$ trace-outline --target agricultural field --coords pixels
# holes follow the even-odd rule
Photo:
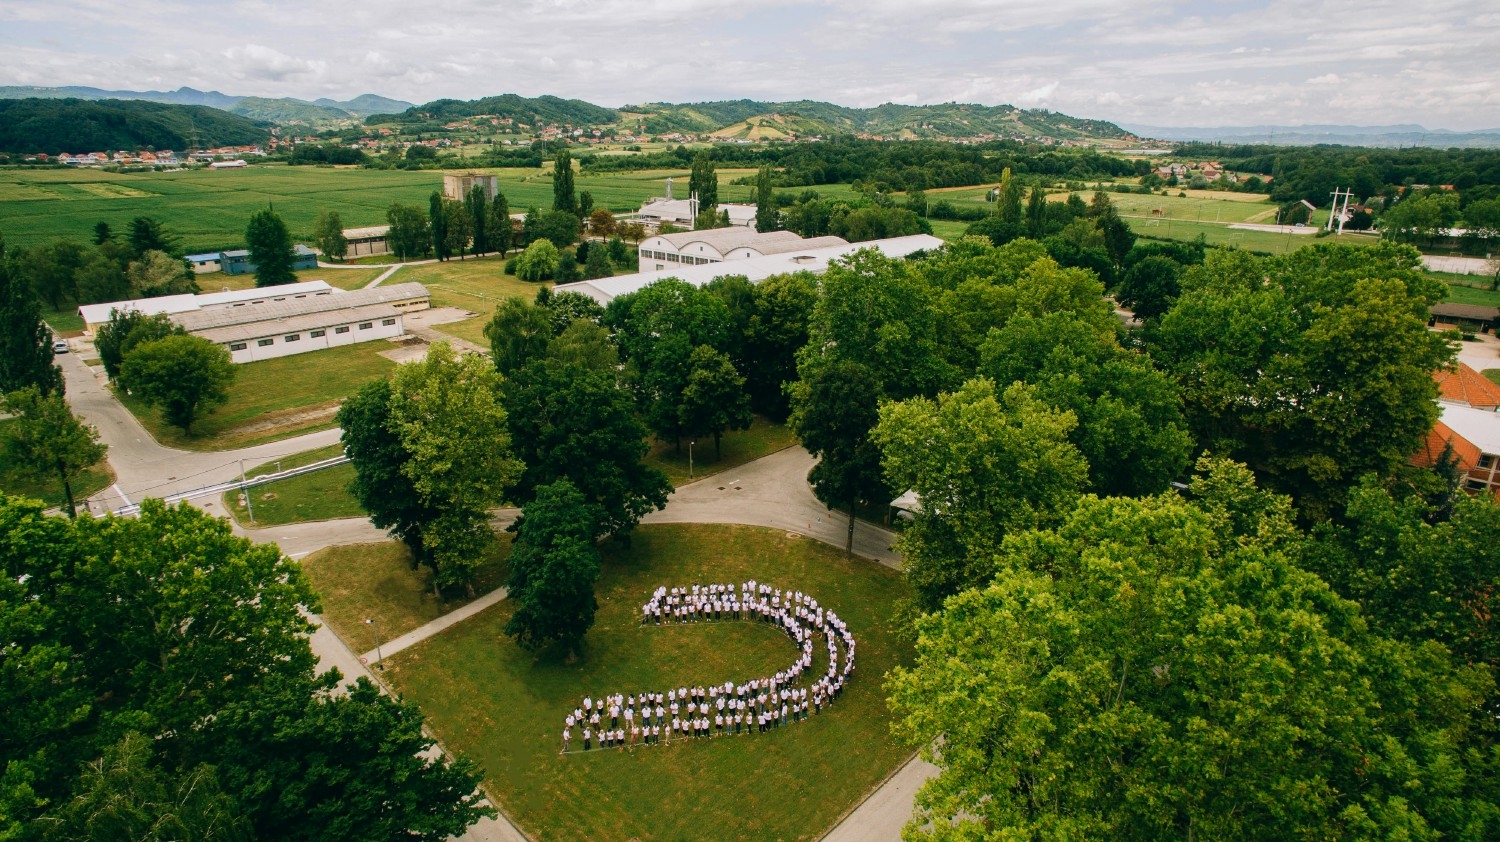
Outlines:
[[[580,659],[553,650],[527,654],[502,634],[514,607],[506,601],[386,660],[386,678],[404,698],[419,705],[433,731],[447,747],[478,760],[485,772],[487,793],[531,838],[600,840],[717,838],[816,839],[910,754],[891,736],[881,677],[903,660],[903,648],[890,633],[889,616],[906,589],[898,572],[862,559],[850,560],[833,547],[775,530],[723,525],[648,525],[635,530],[629,548],[608,541],[597,596],[600,609]],[[858,640],[859,667],[847,691],[825,712],[774,732],[644,748],[559,755],[562,717],[582,696],[747,678],[784,668],[794,650],[785,638],[764,624],[738,622],[643,628],[638,608],[657,586],[696,582],[739,582],[750,578],[811,593],[845,619]],[[812,672],[820,672],[825,656],[819,651]]]
[[[159,409],[148,408],[129,395],[117,393],[123,405],[130,410],[159,443],[169,447],[204,451],[223,450],[259,444],[334,426],[333,416],[340,401],[370,379],[388,374],[396,364],[379,354],[393,346],[386,342],[375,341],[238,365],[227,403],[194,423],[192,436],[184,436],[181,430],[164,423]]]

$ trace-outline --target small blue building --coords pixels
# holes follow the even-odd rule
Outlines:
[[[223,252],[220,257],[221,270],[228,274],[235,275],[255,273],[257,266],[251,262],[248,250],[232,250]],[[293,270],[297,271],[317,268],[317,252],[303,244],[296,244],[293,249],[294,253]]]

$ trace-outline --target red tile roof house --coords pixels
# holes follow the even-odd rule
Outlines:
[[[1434,374],[1442,392],[1439,400],[1440,418],[1411,462],[1420,467],[1432,467],[1442,459],[1445,452],[1450,452],[1463,476],[1462,486],[1471,493],[1500,494],[1500,411],[1500,389],[1473,369],[1461,363],[1455,372],[1440,371]]]

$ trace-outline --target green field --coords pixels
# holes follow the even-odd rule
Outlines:
[[[477,259],[457,260],[404,267],[384,283],[388,284],[414,282],[423,283],[432,294],[432,307],[448,306],[465,309],[487,317],[498,303],[506,298],[517,297],[534,298],[542,284],[527,282],[504,272],[504,261],[497,256]]]
[[[363,516],[364,512],[347,489],[354,476],[353,467],[346,463],[329,468],[256,487],[250,490],[254,512],[253,525],[263,527],[299,522]],[[342,444],[336,444],[265,463],[247,471],[246,477],[259,476],[328,459],[343,454]],[[240,502],[241,492],[231,492],[224,495],[223,505],[242,525],[251,525],[250,510]]]
[[[374,618],[383,640],[390,640],[468,603],[469,597],[440,598],[432,593],[432,570],[426,566],[413,571],[410,553],[404,543],[390,542],[331,547],[312,554],[301,561],[302,568],[321,597],[324,622],[358,652],[373,648],[372,629],[363,621]],[[482,595],[504,584],[511,535],[497,535],[476,572],[475,593]]]
[[[700,440],[691,449],[687,440],[683,441],[680,451],[668,442],[653,441],[645,463],[662,471],[675,487],[746,463],[798,443],[796,437],[786,426],[772,422],[761,416],[756,416],[748,430],[728,432],[721,438],[721,456],[716,457],[712,437]],[[692,478],[689,477],[691,455]]]
[[[180,429],[164,424],[158,409],[145,408],[137,399],[120,393],[121,402],[131,410],[158,442],[169,447],[207,451],[237,448],[271,441],[334,426],[333,416],[339,402],[368,380],[387,375],[396,365],[378,353],[391,347],[387,342],[370,342],[234,366],[237,376],[226,404],[194,423],[192,437],[184,436]]]
[[[445,746],[479,760],[486,772],[486,791],[531,838],[553,840],[816,839],[909,755],[892,737],[881,687],[882,675],[904,660],[888,626],[893,603],[905,592],[899,573],[864,560],[849,561],[834,547],[763,528],[711,525],[654,525],[635,531],[629,550],[607,542],[604,571],[597,589],[599,611],[581,659],[569,662],[556,653],[526,654],[501,633],[513,607],[503,603],[385,661],[390,682],[406,699],[416,702]],[[673,627],[641,627],[638,607],[658,585],[697,582],[740,582],[751,578],[811,593],[847,620],[858,641],[859,669],[843,696],[823,715],[768,733],[648,748],[559,755],[563,714],[585,695],[748,678],[786,667],[796,651],[784,637],[761,623],[720,623]],[[822,670],[821,646],[812,672]]]

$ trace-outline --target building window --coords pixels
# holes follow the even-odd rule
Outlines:
[[[396,321],[394,318],[382,319],[382,326],[391,326],[395,325]]]
[[[1478,461],[1478,468],[1487,470],[1493,468],[1495,461],[1495,456],[1491,454],[1482,454]]]
[[[344,334],[349,332],[350,328],[347,326],[340,326],[335,328],[335,334]]]
[[[277,302],[286,300],[285,296],[281,296],[283,297],[277,297],[272,299],[273,301],[277,301]]]
[[[258,347],[264,347],[272,345],[274,341],[273,339],[262,339],[257,341]]]
[[[232,352],[245,350],[247,346],[246,343],[230,343],[229,348]]]
[[[1466,488],[1470,490],[1481,491],[1485,490],[1488,486],[1488,484],[1480,480],[1472,479],[1468,479],[1465,484]]]
[[[292,334],[284,336],[284,342],[292,342],[301,340],[300,334]]]
[[[359,323],[358,327],[362,330],[369,329],[373,326],[373,322],[365,322],[363,323]]]
[[[318,338],[323,337],[327,334],[325,330],[315,330],[310,332],[310,338]]]

